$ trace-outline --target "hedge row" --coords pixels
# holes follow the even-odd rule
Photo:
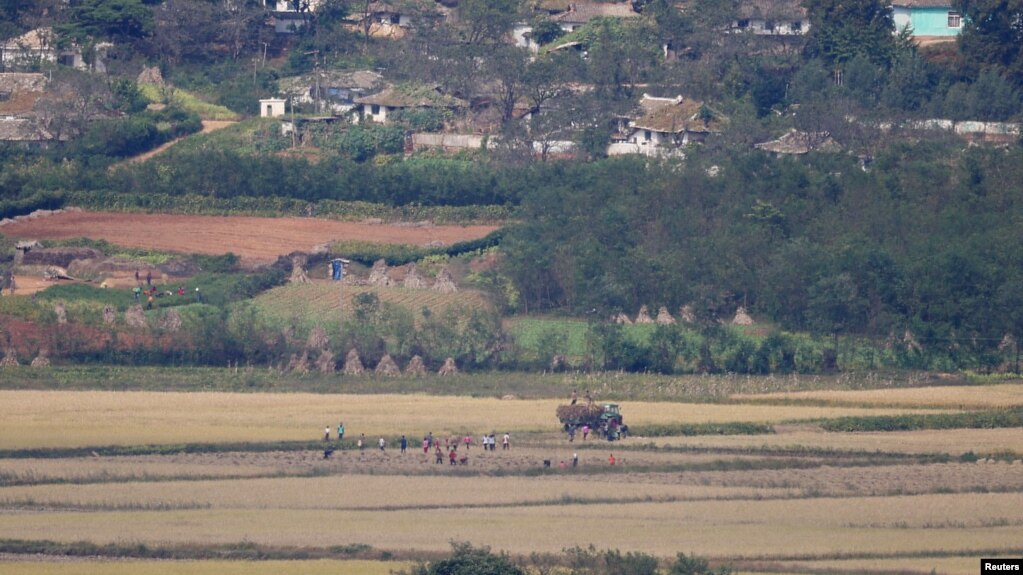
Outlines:
[[[347,220],[378,219],[385,221],[416,221],[427,220],[440,224],[451,224],[505,221],[515,216],[511,207],[495,205],[473,206],[432,206],[410,205],[395,207],[360,201],[323,200],[315,202],[283,197],[245,197],[223,198],[194,194],[178,196],[153,193],[121,193],[109,191],[72,191],[55,194],[66,199],[67,204],[89,209],[129,212],[150,212],[207,215],[289,216],[324,217]]]

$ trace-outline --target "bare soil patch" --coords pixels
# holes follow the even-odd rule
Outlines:
[[[378,243],[420,245],[436,242],[446,245],[482,237],[498,228],[485,225],[451,226],[356,223],[314,218],[269,218],[238,216],[231,217],[93,212],[66,212],[47,217],[10,224],[4,227],[3,234],[13,237],[39,239],[67,239],[81,237],[106,240],[117,245],[186,253],[219,254],[230,252],[240,256],[245,263],[254,264],[270,262],[279,256],[295,251],[309,251],[316,245],[339,240],[354,240]]]

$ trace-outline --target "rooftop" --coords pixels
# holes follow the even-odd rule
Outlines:
[[[830,133],[826,131],[818,132],[803,132],[795,129],[791,129],[782,136],[775,140],[754,144],[755,148],[774,153],[783,154],[800,155],[819,150],[826,151],[838,149],[839,145],[830,137]]]
[[[465,101],[442,93],[434,87],[417,85],[402,85],[388,88],[377,94],[356,98],[355,103],[360,104],[379,105],[396,108],[438,107],[443,108],[460,108],[468,105]]]
[[[662,98],[654,97],[644,94],[639,103],[640,113],[632,119],[633,127],[665,133],[698,132],[719,132],[727,120],[724,116],[703,103],[680,96],[673,98]]]
[[[606,17],[627,18],[640,16],[633,9],[631,3],[607,3],[585,2],[574,2],[569,4],[568,10],[552,17],[553,21],[577,24],[584,24],[597,17]]]

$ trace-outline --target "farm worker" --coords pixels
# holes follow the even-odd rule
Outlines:
[[[613,453],[611,453],[608,460],[609,461],[609,465],[614,466],[616,462],[616,458],[614,457]]]
[[[324,436],[323,441],[329,441],[330,432],[330,428],[328,425],[325,429],[325,432]]]
[[[576,428],[574,425],[570,425],[568,430],[569,440],[570,442],[574,442],[574,438],[576,433]]]
[[[587,407],[592,406],[593,402],[593,399],[588,389],[585,393],[585,398],[587,402]]]
[[[489,449],[489,439],[488,435],[484,434],[482,437],[482,442],[481,444],[485,452]]]
[[[577,453],[573,453],[572,462],[572,467],[577,467],[578,465],[578,455]]]
[[[148,296],[147,305],[147,309],[152,309],[153,307],[154,297],[151,295]]]
[[[441,464],[443,461],[443,453],[439,444],[439,442],[436,446],[435,450],[436,460],[436,464]]]
[[[338,442],[343,441],[343,437],[345,432],[345,430],[343,422],[339,422],[338,427],[337,433],[338,435]]]
[[[405,454],[407,449],[408,443],[407,439],[405,435],[401,435],[400,446],[400,453]]]
[[[364,434],[360,434],[360,437],[357,442],[357,446],[360,451],[364,450],[365,445],[364,438],[365,440]]]
[[[577,401],[577,394],[576,390],[573,390],[571,394],[571,398],[570,405],[575,405]]]
[[[137,302],[140,298],[141,292],[142,291],[140,287],[136,286],[133,290],[134,298]]]
[[[469,449],[472,442],[472,440],[471,436],[467,435],[464,438],[464,443],[467,450]]]
[[[563,469],[566,468],[566,464],[563,459],[559,464],[559,468]]]
[[[139,270],[140,269],[136,268],[134,274],[134,276],[136,283],[140,283],[140,277]]]
[[[452,448],[449,453],[450,466],[451,465],[456,465],[456,461],[457,457],[456,450],[455,448]]]
[[[590,429],[588,425],[584,425],[582,428],[583,439],[585,440],[587,439],[590,432]]]
[[[378,443],[380,451],[384,451],[385,449],[386,442],[384,438],[380,436]]]
[[[426,439],[429,441],[428,445],[432,446],[434,441],[432,431],[431,431],[427,433]]]
[[[185,294],[185,290],[184,286],[179,286],[178,292],[178,296],[184,296]]]
[[[202,303],[203,301],[199,286],[195,288],[196,295],[196,299],[197,303]]]
[[[152,284],[152,274],[151,270],[147,271],[146,280],[147,285],[151,286]]]
[[[502,450],[506,450],[510,449],[510,435],[506,432],[503,436],[502,445]]]
[[[422,446],[424,454],[428,454],[430,447],[430,443],[428,438],[424,437],[422,441]],[[439,443],[438,445],[438,451],[439,449]]]

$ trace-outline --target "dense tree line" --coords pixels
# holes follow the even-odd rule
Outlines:
[[[508,229],[503,246],[509,272],[521,294],[522,306],[530,311],[557,309],[606,317],[619,310],[632,314],[642,305],[676,310],[687,304],[707,322],[730,318],[740,304],[788,329],[887,336],[909,330],[919,337],[945,341],[950,348],[970,342],[996,347],[1005,334],[1023,334],[1015,309],[1021,304],[1021,238],[1016,229],[1023,214],[1018,185],[1023,177],[1023,147],[1001,150],[964,149],[957,145],[934,144],[888,148],[866,171],[849,155],[818,155],[805,160],[777,158],[757,153],[710,153],[690,159],[685,165],[641,166],[637,160],[610,161],[525,196],[522,222]]]

